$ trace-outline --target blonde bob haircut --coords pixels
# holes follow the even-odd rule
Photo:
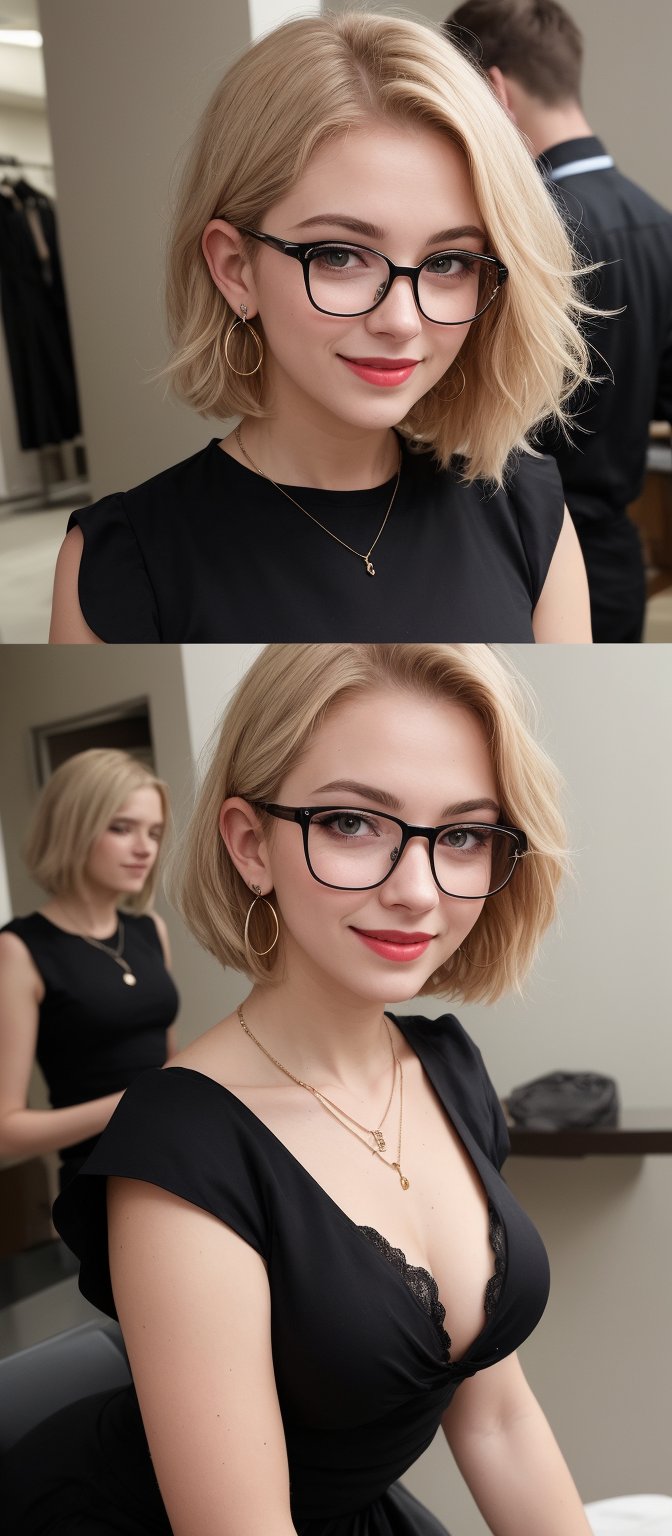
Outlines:
[[[507,266],[510,275],[491,307],[471,326],[458,359],[397,426],[413,448],[431,450],[443,468],[459,453],[465,481],[478,477],[502,483],[504,467],[513,449],[522,449],[542,419],[567,423],[566,400],[588,377],[588,352],[577,321],[594,312],[582,297],[581,271],[564,227],[529,151],[480,71],[432,24],[358,11],[293,20],[267,35],[236,60],[213,95],[197,129],[179,193],[167,265],[167,320],[174,353],[163,372],[178,396],[203,415],[266,417],[263,367],[249,378],[236,378],[224,358],[224,339],[237,315],[212,281],[201,247],[202,230],[213,217],[256,228],[300,178],[315,150],[352,129],[379,121],[437,130],[465,154],[490,250]],[[240,325],[228,341],[234,369],[251,370],[258,360],[255,347]],[[251,263],[260,259],[257,241],[243,240]],[[263,334],[263,315],[253,321]]]
[[[453,700],[473,711],[485,729],[497,782],[502,820],[525,830],[530,844],[507,887],[487,900],[470,936],[420,990],[426,994],[492,1001],[509,988],[520,989],[541,937],[555,915],[557,889],[566,859],[565,830],[559,807],[560,783],[558,772],[533,736],[529,721],[533,705],[524,685],[505,658],[488,646],[471,644],[277,644],[266,647],[250,667],[226,711],[185,837],[177,848],[171,895],[197,941],[222,963],[267,984],[282,974],[282,941],[265,957],[252,961],[243,944],[243,932],[252,894],[231,860],[217,827],[221,805],[229,797],[276,801],[284,779],[308,748],[330,711],[370,690],[402,690],[436,701]],[[274,941],[274,923],[266,907],[252,917],[250,944],[261,951]],[[271,816],[257,813],[270,842],[275,829]]]
[[[124,752],[113,749],[90,749],[71,757],[56,769],[42,790],[35,808],[24,847],[25,862],[34,880],[52,895],[62,897],[79,894],[83,886],[85,866],[92,846],[135,791],[149,787],[157,790],[161,801],[165,828],[169,819],[168,787],[141,762]],[[157,859],[140,892],[123,895],[118,904],[128,911],[140,913],[150,907],[158,876]]]

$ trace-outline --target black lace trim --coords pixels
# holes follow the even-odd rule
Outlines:
[[[386,1260],[396,1269],[436,1328],[444,1362],[449,1364],[452,1341],[445,1327],[445,1309],[439,1298],[437,1283],[431,1273],[422,1267],[409,1264],[402,1250],[394,1247],[376,1229],[363,1225],[358,1228]],[[484,1310],[487,1319],[492,1316],[498,1303],[506,1267],[506,1245],[504,1228],[493,1206],[489,1202],[489,1240],[495,1256],[495,1272],[487,1282],[484,1299]]]
[[[484,1298],[484,1309],[487,1319],[492,1316],[498,1304],[506,1269],[506,1240],[504,1228],[494,1207],[489,1203],[489,1240],[495,1256],[495,1272],[487,1283]]]

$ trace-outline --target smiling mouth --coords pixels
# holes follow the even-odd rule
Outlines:
[[[384,960],[399,962],[409,962],[418,959],[424,954],[435,935],[424,933],[410,933],[393,930],[368,931],[353,927],[352,931],[363,944]]]

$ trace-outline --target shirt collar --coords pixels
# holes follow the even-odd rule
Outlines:
[[[536,162],[539,169],[546,178],[550,178],[550,172],[572,162],[606,155],[604,143],[596,136],[591,135],[564,141],[546,150],[538,157]]]

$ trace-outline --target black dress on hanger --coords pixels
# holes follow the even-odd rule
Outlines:
[[[72,440],[81,433],[79,403],[54,208],[49,198],[22,179],[12,184],[6,178],[0,189],[0,298],[21,448],[29,450]]]

